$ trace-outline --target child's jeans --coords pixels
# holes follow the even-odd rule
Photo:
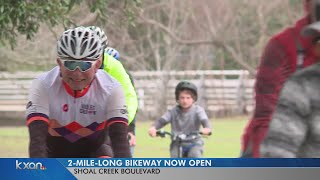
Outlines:
[[[180,153],[179,147],[179,143],[175,142],[172,142],[170,146],[170,157],[173,158],[179,158],[183,157],[192,158],[201,158],[203,154],[203,141],[196,141],[198,142],[181,143],[181,151]]]

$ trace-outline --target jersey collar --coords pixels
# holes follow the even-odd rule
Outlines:
[[[84,96],[88,91],[90,87],[91,83],[82,90],[74,90],[64,81],[63,80],[63,85],[68,94],[72,96],[73,97],[78,98]]]

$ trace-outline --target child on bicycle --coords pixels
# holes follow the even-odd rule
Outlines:
[[[200,135],[198,138],[197,138],[187,142],[182,142],[182,144],[174,140],[174,137],[183,134],[187,135],[195,132],[199,132],[201,124],[203,127],[201,133],[204,135],[211,135],[211,126],[207,115],[203,108],[195,104],[197,100],[197,87],[192,83],[188,81],[182,81],[178,83],[175,89],[175,94],[177,105],[171,109],[166,112],[160,119],[156,121],[148,131],[148,132],[151,137],[155,137],[157,134],[157,130],[160,129],[169,123],[171,124],[171,131],[173,136],[172,141],[170,145],[170,156],[173,158],[177,158],[179,155],[179,146],[181,145],[185,150],[187,147],[186,157],[194,158],[198,158],[202,157],[203,151],[203,147],[204,143]]]

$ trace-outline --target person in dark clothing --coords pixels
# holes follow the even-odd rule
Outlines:
[[[260,151],[261,157],[282,158],[320,158],[320,121],[319,117],[320,111],[320,63],[316,64],[295,73],[287,80],[280,94],[277,106],[273,115],[268,132],[261,146]],[[320,21],[307,26],[302,33],[313,38],[314,46],[314,51],[316,55],[320,55]]]
[[[291,74],[298,70],[306,67],[318,62],[312,48],[313,45],[310,37],[301,36],[301,30],[308,25],[320,18],[317,17],[320,1],[318,0],[303,0],[305,12],[305,16],[297,21],[295,25],[287,28],[272,37],[265,48],[257,72],[255,86],[255,108],[252,119],[249,121],[242,137],[242,152],[241,157],[259,157],[259,151],[260,145],[265,136],[266,132],[268,131],[270,120],[278,100],[279,93],[284,83]]]

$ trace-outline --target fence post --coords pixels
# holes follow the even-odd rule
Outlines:
[[[139,110],[140,108],[143,112],[145,106],[143,105],[145,105],[144,96],[144,89],[137,89],[137,96],[139,97],[138,100],[138,104]]]
[[[238,82],[236,99],[237,105],[239,108],[237,110],[239,114],[247,114],[247,110],[246,105],[247,107],[246,98],[246,83],[247,75],[245,71],[242,71],[240,75],[239,74]]]
[[[205,84],[205,76],[204,78],[205,74],[203,73],[201,73],[200,78],[200,80],[198,86],[198,104],[204,108],[207,109],[207,103],[206,98],[205,87],[206,89]]]

